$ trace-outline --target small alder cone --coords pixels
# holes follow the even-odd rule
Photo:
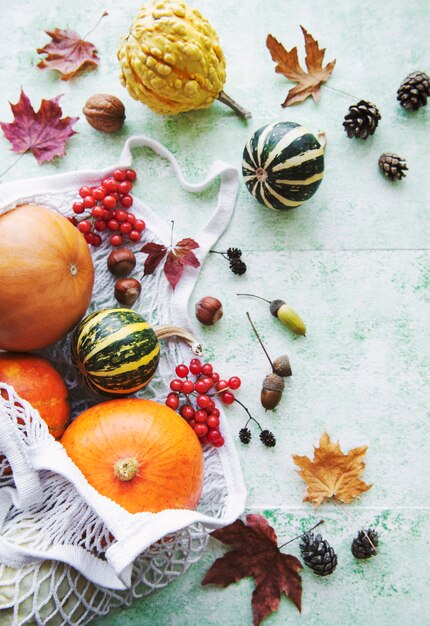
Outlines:
[[[125,118],[125,109],[123,104],[119,99],[112,95],[106,94],[97,94],[90,97],[84,105],[83,112],[89,124],[97,130],[107,133],[112,133],[118,130],[123,126]]]
[[[379,166],[384,175],[392,180],[398,179],[399,180],[406,176],[405,172],[408,168],[406,162],[403,158],[396,154],[392,153],[385,153],[380,156],[378,162]]]
[[[427,105],[427,98],[430,97],[430,77],[425,72],[415,71],[407,76],[402,83],[397,92],[397,99],[402,107],[408,110],[416,111],[421,107]]]

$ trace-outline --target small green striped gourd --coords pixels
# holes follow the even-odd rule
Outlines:
[[[324,150],[317,138],[306,128],[294,122],[279,122],[267,125],[259,129],[251,136],[244,149],[242,167],[242,172],[245,184],[252,195],[262,204],[272,209],[283,210],[299,206],[313,195],[319,187],[324,174]]]
[[[146,386],[154,375],[158,365],[160,354],[160,345],[154,329],[138,313],[127,308],[109,308],[94,312],[83,319],[73,332],[71,343],[72,360],[90,388],[103,395],[116,396],[123,396],[131,394]]]

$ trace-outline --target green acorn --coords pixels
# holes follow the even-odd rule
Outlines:
[[[256,297],[270,304],[270,311],[273,316],[278,318],[282,323],[290,328],[295,334],[305,336],[306,334],[306,325],[299,315],[283,300],[277,299],[271,301],[254,294],[243,293],[239,293],[236,295]]]

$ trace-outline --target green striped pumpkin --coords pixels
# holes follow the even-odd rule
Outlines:
[[[115,396],[123,396],[131,394],[146,386],[154,375],[158,365],[160,353],[159,341],[153,328],[137,313],[127,308],[109,308],[94,312],[83,319],[73,332],[71,343],[72,360],[83,376],[88,386],[93,390],[104,395]]]
[[[249,191],[259,202],[272,209],[283,210],[300,205],[311,197],[319,187],[324,173],[324,150],[316,137],[304,127],[294,122],[278,122],[260,128],[251,137],[245,147],[243,155],[242,170],[244,181]]]

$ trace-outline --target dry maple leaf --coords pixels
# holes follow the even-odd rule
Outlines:
[[[51,38],[50,42],[42,48],[37,49],[38,54],[44,54],[47,56],[36,65],[40,68],[57,70],[61,75],[61,80],[68,80],[72,78],[79,72],[90,69],[94,69],[98,65],[100,60],[96,53],[96,47],[91,43],[84,40],[89,33],[83,38],[76,32],[68,29],[64,30],[57,28],[51,31],[45,31]],[[107,13],[108,12],[104,12],[96,26]],[[94,31],[94,27],[90,32]]]
[[[253,624],[257,626],[270,614],[278,609],[282,592],[286,594],[300,611],[302,589],[300,571],[302,566],[299,560],[294,556],[282,553],[278,548],[276,533],[263,516],[256,514],[246,516],[246,524],[241,520],[236,520],[233,524],[212,532],[211,536],[235,548],[216,560],[209,569],[202,581],[202,586],[211,583],[225,587],[248,576],[253,576],[256,586],[252,596]]]
[[[333,497],[344,503],[351,502],[372,487],[359,478],[364,471],[365,467],[364,457],[368,446],[363,446],[350,450],[347,455],[341,451],[339,443],[332,443],[328,434],[324,433],[320,438],[319,447],[314,449],[314,457],[313,461],[306,456],[293,455],[293,461],[302,469],[298,472],[308,485],[304,501],[313,502],[317,507],[326,499]]]
[[[12,150],[20,154],[30,150],[40,164],[46,161],[50,161],[56,156],[61,157],[66,155],[65,144],[69,137],[77,133],[71,128],[80,118],[62,117],[62,110],[58,103],[61,96],[48,100],[43,99],[37,114],[34,110],[27,95],[21,90],[20,100],[15,104],[10,104],[15,120],[11,123],[0,123],[5,136],[12,144]]]
[[[320,49],[317,41],[301,26],[302,31],[305,39],[305,46],[306,54],[305,61],[308,72],[305,72],[300,65],[298,58],[297,47],[292,48],[289,52],[270,33],[267,37],[266,44],[276,65],[275,71],[298,83],[295,87],[290,90],[282,106],[286,107],[304,100],[311,95],[316,102],[320,97],[320,88],[322,83],[328,80],[335,66],[336,60],[331,61],[323,69],[322,65],[325,49]]]
[[[193,251],[200,246],[192,239],[186,238],[169,247],[153,242],[149,242],[142,247],[141,251],[148,254],[144,264],[144,275],[152,275],[165,256],[164,272],[169,282],[174,290],[182,276],[185,266],[199,267],[200,263]]]

